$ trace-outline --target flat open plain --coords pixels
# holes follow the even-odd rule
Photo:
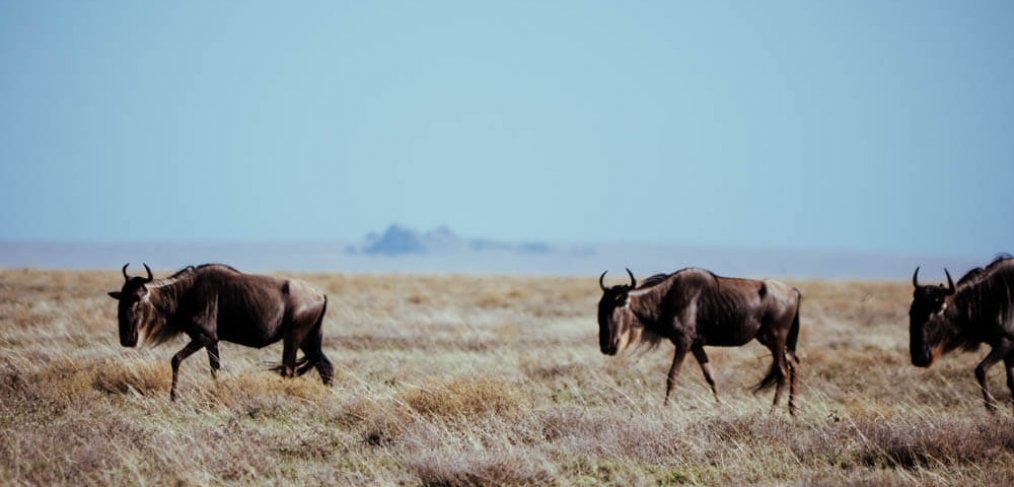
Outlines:
[[[749,389],[767,371],[769,352],[757,343],[737,349],[708,348],[723,400],[717,408],[694,360],[686,361],[672,407],[663,408],[664,376],[671,359],[671,344],[610,359],[599,352],[595,316],[599,290],[595,277],[577,278],[299,274],[329,294],[324,349],[336,366],[335,387],[324,388],[315,373],[287,381],[266,369],[281,359],[281,344],[258,350],[222,343],[222,375],[212,381],[204,353],[195,354],[181,367],[180,401],[169,402],[170,357],[183,343],[181,338],[154,349],[128,350],[118,346],[115,302],[105,295],[122,284],[120,272],[0,271],[0,483],[16,485],[85,484],[400,484],[404,485],[543,484],[581,485],[738,484],[1010,485],[1014,480],[1014,420],[1001,366],[991,369],[990,386],[1005,406],[995,417],[985,413],[972,370],[985,351],[947,355],[927,371],[909,365],[907,313],[910,283],[789,281],[803,292],[799,354],[802,364],[799,417],[789,418],[785,407],[770,414],[771,390],[754,396]]]

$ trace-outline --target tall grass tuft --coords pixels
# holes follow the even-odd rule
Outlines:
[[[482,375],[475,377],[459,377],[446,381],[438,381],[427,386],[412,390],[404,394],[402,399],[407,406],[422,415],[452,418],[468,417],[486,414],[493,414],[508,417],[517,416],[524,405],[524,398],[517,393],[512,385],[501,379],[486,375]]]

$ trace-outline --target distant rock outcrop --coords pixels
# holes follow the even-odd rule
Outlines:
[[[541,242],[527,242],[519,244],[480,239],[463,239],[446,226],[442,226],[424,233],[392,223],[383,233],[371,233],[367,235],[364,244],[345,248],[348,253],[359,253],[368,255],[385,256],[413,255],[437,253],[445,254],[463,252],[485,252],[489,251],[510,252],[521,254],[547,254],[560,250]]]
[[[371,234],[367,236],[367,242],[362,249],[362,253],[373,255],[385,255],[389,256],[411,254],[420,254],[426,252],[427,249],[418,233],[410,229],[396,225],[390,225],[382,235]]]

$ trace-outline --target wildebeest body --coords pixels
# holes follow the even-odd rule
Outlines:
[[[708,323],[708,326],[696,326],[692,330],[688,328],[682,332],[692,335],[701,345],[722,346],[741,346],[754,339],[765,323],[773,320],[764,316],[770,312],[769,306],[763,306],[757,287],[764,285],[753,281],[734,280],[726,278],[727,283],[722,288],[725,292],[711,286],[704,286],[700,289],[698,309],[693,324],[703,321]],[[729,291],[735,287],[739,291],[746,291],[736,295],[730,295]],[[691,322],[684,325],[690,326]]]
[[[638,339],[654,345],[666,338],[675,345],[674,361],[668,375],[665,403],[669,400],[679,370],[687,352],[691,352],[700,365],[717,401],[717,387],[712,377],[705,346],[741,346],[754,339],[771,349],[774,359],[770,370],[756,389],[776,386],[774,405],[779,403],[785,379],[789,379],[790,390],[789,411],[795,412],[794,400],[799,362],[795,354],[799,328],[799,292],[779,281],[743,279],[720,277],[704,270],[690,268],[667,275],[652,276],[639,286],[631,273],[631,284],[606,288],[600,277],[603,294],[599,306],[600,346],[603,353],[613,355],[633,341]]]
[[[985,267],[971,270],[955,284],[946,270],[948,285],[918,285],[918,267],[912,278],[914,289],[910,312],[910,351],[912,364],[921,367],[929,367],[938,356],[958,348],[973,350],[983,343],[989,344],[991,351],[975,368],[975,376],[980,386],[985,406],[990,411],[996,411],[996,402],[988,389],[986,378],[989,368],[1002,360],[1005,365],[1008,386],[1014,399],[1014,258],[1004,254]]]
[[[285,377],[304,373],[313,367],[317,367],[323,381],[330,384],[334,369],[321,349],[323,317],[326,311],[327,300],[324,294],[301,281],[242,273],[228,266],[212,264],[185,268],[167,279],[154,280],[149,270],[148,278],[128,277],[124,266],[125,283],[121,291],[109,294],[120,301],[119,314],[121,345],[134,346],[140,340],[155,345],[181,333],[189,336],[190,342],[173,357],[173,383],[171,397],[175,398],[179,364],[188,356],[206,347],[214,376],[219,367],[218,341],[225,341],[258,348],[283,340],[283,357],[280,369]],[[296,348],[302,349],[305,355],[301,365],[297,371]]]
[[[205,333],[214,338],[251,347],[259,348],[275,343],[281,339],[285,330],[284,324],[286,308],[300,305],[291,303],[288,290],[288,281],[268,276],[246,276],[240,281],[233,273],[210,271],[202,279],[195,283],[193,288],[182,297],[180,313],[174,319],[177,325],[185,331]],[[315,304],[319,306],[322,302],[318,300]],[[211,317],[216,318],[211,324]],[[188,330],[191,325],[196,328]]]

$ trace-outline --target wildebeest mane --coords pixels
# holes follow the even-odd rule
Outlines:
[[[170,276],[170,278],[176,278],[184,274],[192,271],[196,269],[193,265],[188,265]]]
[[[961,317],[966,321],[1004,319],[1011,316],[1014,297],[1014,257],[1004,254],[999,256],[992,262],[984,268],[977,268],[970,271],[963,276],[957,285],[954,300],[955,305],[961,312]]]
[[[159,279],[162,283],[171,282],[179,278],[202,269],[213,267],[219,267],[233,271],[238,273],[238,270],[226,264],[211,263],[207,263],[196,266],[192,265],[187,265],[166,278]]]
[[[151,288],[165,288],[168,286],[177,282],[191,274],[195,269],[193,265],[188,265],[167,277],[155,279],[153,282],[148,285]]]
[[[672,274],[659,273],[646,278],[638,285],[637,289],[644,289],[652,287],[659,284],[669,278]]]
[[[225,264],[217,263],[205,263],[195,267],[194,270],[199,270],[204,269],[210,267],[218,267],[230,270],[239,273],[240,271],[231,266]]]
[[[644,279],[637,287],[636,289],[640,290],[653,287],[665,282],[671,278],[687,271],[697,271],[704,272],[711,275],[716,280],[720,277],[708,270],[695,267],[687,267],[671,273],[662,273],[656,274]]]
[[[970,270],[962,277],[961,277],[957,283],[958,286],[969,282],[986,272],[994,268],[998,265],[1008,260],[1014,259],[1014,257],[1006,253],[1001,253],[989,264],[985,268],[981,267],[974,268]]]

